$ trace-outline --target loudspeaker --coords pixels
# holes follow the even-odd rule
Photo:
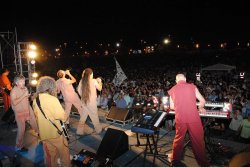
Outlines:
[[[128,138],[127,134],[123,131],[115,129],[109,128],[108,127],[107,131],[104,136],[96,153],[98,157],[102,157],[109,158],[112,160],[116,159],[118,157],[127,151],[128,151],[129,146],[128,143]]]
[[[121,121],[125,121],[129,119],[131,117],[131,113],[130,113],[129,109],[125,108],[125,109],[122,108],[112,107],[109,112],[107,116],[107,119],[117,120]]]

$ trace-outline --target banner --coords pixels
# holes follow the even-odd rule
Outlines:
[[[125,79],[127,79],[127,77],[123,71],[117,60],[115,59],[116,64],[116,68],[117,72],[112,82],[113,82],[115,86],[120,86]]]

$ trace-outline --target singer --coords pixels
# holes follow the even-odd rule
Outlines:
[[[97,105],[97,94],[96,89],[100,91],[102,90],[102,81],[100,78],[94,79],[93,76],[93,71],[91,68],[87,68],[83,71],[82,76],[82,78],[78,86],[78,88],[77,90],[81,98],[83,105],[83,110],[84,110],[83,114],[80,119],[76,133],[79,135],[83,135],[84,133],[84,128],[85,130],[88,128],[85,123],[88,115],[93,123],[95,129],[95,133],[99,134],[100,133],[102,132],[102,127],[99,121]]]
[[[67,118],[66,124],[68,128],[69,126],[69,117],[72,105],[73,104],[77,109],[80,115],[82,115],[83,111],[83,109],[81,105],[81,101],[79,97],[75,91],[72,85],[72,84],[76,82],[76,80],[71,74],[69,70],[63,71],[64,70],[59,70],[57,73],[58,78],[60,78],[56,81],[57,89],[57,93],[59,93],[61,92],[63,96],[65,104],[65,110]],[[70,78],[71,79],[67,79],[66,76],[67,74]]]

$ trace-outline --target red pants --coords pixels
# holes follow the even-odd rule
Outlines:
[[[193,123],[176,123],[176,133],[173,144],[173,150],[171,158],[172,161],[180,161],[182,157],[184,146],[184,140],[187,130],[189,133],[189,137],[191,141],[192,147],[193,152],[199,165],[203,167],[208,167],[209,165],[208,161],[207,161],[205,149],[204,136],[203,126],[202,126],[201,122],[197,122]]]
[[[8,110],[11,105],[10,98],[10,96],[4,92],[2,92],[4,107],[5,111],[9,111]]]

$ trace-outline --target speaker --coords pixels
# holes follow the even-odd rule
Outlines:
[[[112,160],[116,159],[118,157],[127,151],[128,151],[129,146],[128,142],[128,138],[127,134],[123,131],[115,129],[109,128],[108,128],[104,136],[96,153],[98,157],[102,157],[109,158]]]
[[[122,121],[125,121],[132,117],[130,110],[129,112],[129,109],[125,108],[125,109],[122,108],[112,107],[109,112],[107,116],[107,119]]]

